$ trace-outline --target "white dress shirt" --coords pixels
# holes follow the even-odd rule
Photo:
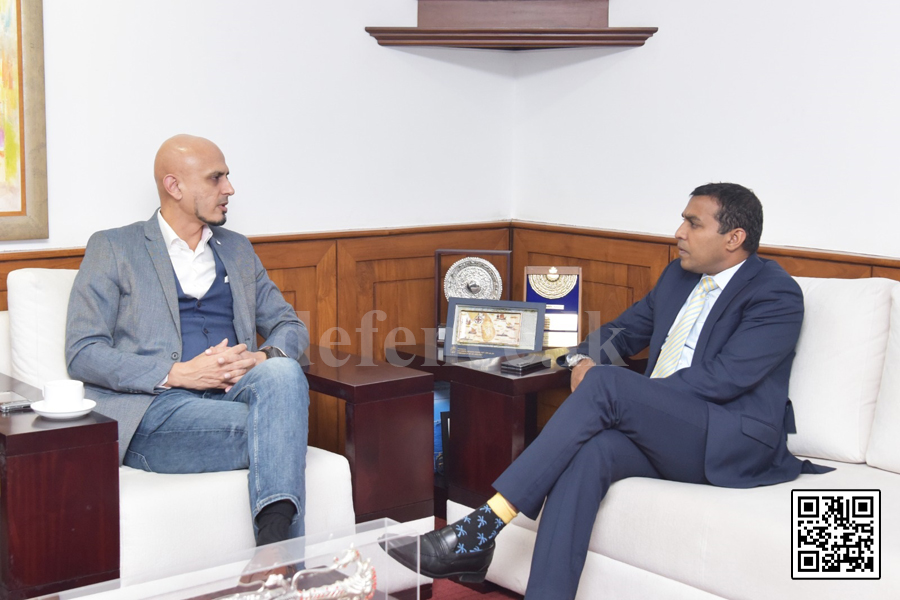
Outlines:
[[[186,295],[200,299],[208,292],[215,280],[215,261],[212,250],[207,245],[212,235],[212,231],[208,226],[204,225],[200,241],[195,250],[191,250],[186,242],[179,237],[158,211],[157,216],[161,231],[179,284]]]
[[[738,264],[715,275],[711,276],[718,286],[709,292],[702,310],[686,339],[682,354],[675,370],[679,370],[691,365],[696,345],[703,327],[715,303],[725,287],[745,261]],[[704,274],[693,289],[675,319],[667,335],[668,336],[679,322],[690,301],[694,294],[700,287]]]

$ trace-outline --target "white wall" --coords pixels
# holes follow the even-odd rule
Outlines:
[[[148,218],[157,203],[150,169],[157,146],[169,135],[183,131],[211,137],[225,150],[237,193],[229,212],[229,227],[250,235],[406,226],[516,218],[668,235],[673,232],[690,189],[708,181],[737,181],[755,189],[767,207],[764,242],[900,257],[895,228],[900,219],[894,174],[900,149],[900,42],[892,28],[900,19],[900,5],[879,0],[754,0],[611,0],[612,26],[658,26],[661,30],[641,48],[560,50],[512,53],[473,50],[381,48],[364,30],[365,26],[413,26],[416,20],[416,0],[350,0],[316,2],[212,0],[44,0],[50,240],[0,243],[0,252],[82,246],[93,231]]]
[[[158,203],[152,178],[152,161],[159,144],[173,133],[188,132],[212,138],[224,151],[237,192],[229,211],[229,227],[251,235],[508,219],[511,199],[512,56],[502,53],[432,51],[381,48],[364,27],[416,25],[416,0],[349,0],[316,2],[212,0],[44,0],[45,62],[50,238],[45,241],[0,243],[0,251],[83,246],[93,231],[148,218]]]
[[[752,187],[764,203],[766,220],[762,243],[810,247],[900,257],[900,194],[897,182],[900,149],[900,41],[895,30],[900,18],[900,4],[874,0],[760,0],[749,2],[714,0],[611,0],[611,26],[659,26],[659,31],[641,48],[611,51],[594,49],[530,52],[517,58],[516,137],[513,217],[521,219],[661,234],[673,234],[692,188],[710,181],[734,181]]]

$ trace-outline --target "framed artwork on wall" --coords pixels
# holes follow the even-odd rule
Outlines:
[[[46,137],[45,113],[42,0],[0,0],[0,240],[45,239],[49,236],[47,205]]]

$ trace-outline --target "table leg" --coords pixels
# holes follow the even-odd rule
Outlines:
[[[346,435],[345,454],[350,463],[355,511],[358,523],[378,518],[390,518],[404,522],[433,515],[433,393],[422,393],[401,397],[346,405]]]
[[[491,484],[500,475],[536,436],[536,396],[531,394],[512,396],[479,388],[453,381],[451,385],[449,438],[445,454],[448,484],[448,499],[470,506],[478,506],[495,494]]]

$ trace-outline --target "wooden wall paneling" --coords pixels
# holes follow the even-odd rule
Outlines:
[[[492,229],[479,229],[338,240],[338,326],[349,334],[351,343],[342,349],[348,352],[385,360],[384,346],[394,328],[406,327],[417,344],[425,342],[423,329],[434,328],[434,251],[441,248],[508,249],[509,243],[508,227]],[[376,321],[374,315],[365,316],[372,310],[384,311],[385,321]],[[403,342],[402,332],[396,341]]]
[[[340,399],[317,392],[310,392],[308,445],[340,454],[344,454],[346,433],[345,422],[345,403]]]
[[[263,265],[267,270],[271,279],[281,290],[286,299],[304,319],[310,332],[311,343],[320,345],[322,335],[329,329],[337,325],[336,266],[336,242],[330,240],[270,243],[257,242],[254,247]]]
[[[565,387],[544,391],[537,393],[537,431],[540,432],[559,407],[571,393],[569,387]]]
[[[764,258],[774,260],[780,264],[790,275],[800,277],[841,278],[863,278],[873,276],[872,272],[873,266],[850,258],[844,259],[845,255],[835,253],[831,254],[799,249],[791,249],[761,246],[758,254]],[[679,258],[677,246],[673,245],[670,251],[671,260]]]
[[[583,335],[589,333],[590,329],[614,318],[649,292],[669,261],[668,245],[577,234],[560,231],[540,231],[532,229],[515,228],[513,234],[513,279],[516,298],[522,298],[525,283],[524,266],[580,266],[582,270],[582,301]]]
[[[770,254],[766,252],[766,247],[761,247],[760,256],[775,260],[792,276],[805,277],[834,278],[866,278],[872,276],[872,269],[870,265],[838,261],[812,259],[795,256],[789,256]]]
[[[370,349],[361,347],[363,354],[383,359],[385,344],[410,344],[424,340],[423,328],[433,327],[434,301],[422,302],[423,298],[433,299],[433,281],[434,263],[427,258],[410,258],[401,262],[383,261],[369,263],[368,276],[362,281],[371,282],[372,302],[369,306],[385,311],[385,321],[372,321],[378,330]],[[403,327],[410,331],[398,331],[395,337],[389,333]],[[423,273],[428,276],[424,279],[415,275]]]
[[[892,268],[888,267],[874,266],[872,270],[872,277],[881,277],[895,280],[900,281],[900,268]]]
[[[679,253],[678,249],[676,245],[672,244],[669,248],[669,252],[670,262],[679,258]]]
[[[277,242],[257,241],[253,246],[270,277],[307,325],[312,344],[322,344],[324,335],[337,324],[336,242],[332,240],[315,241]],[[311,391],[309,414],[309,441],[310,445],[343,454],[345,435],[344,403],[336,398]]]

